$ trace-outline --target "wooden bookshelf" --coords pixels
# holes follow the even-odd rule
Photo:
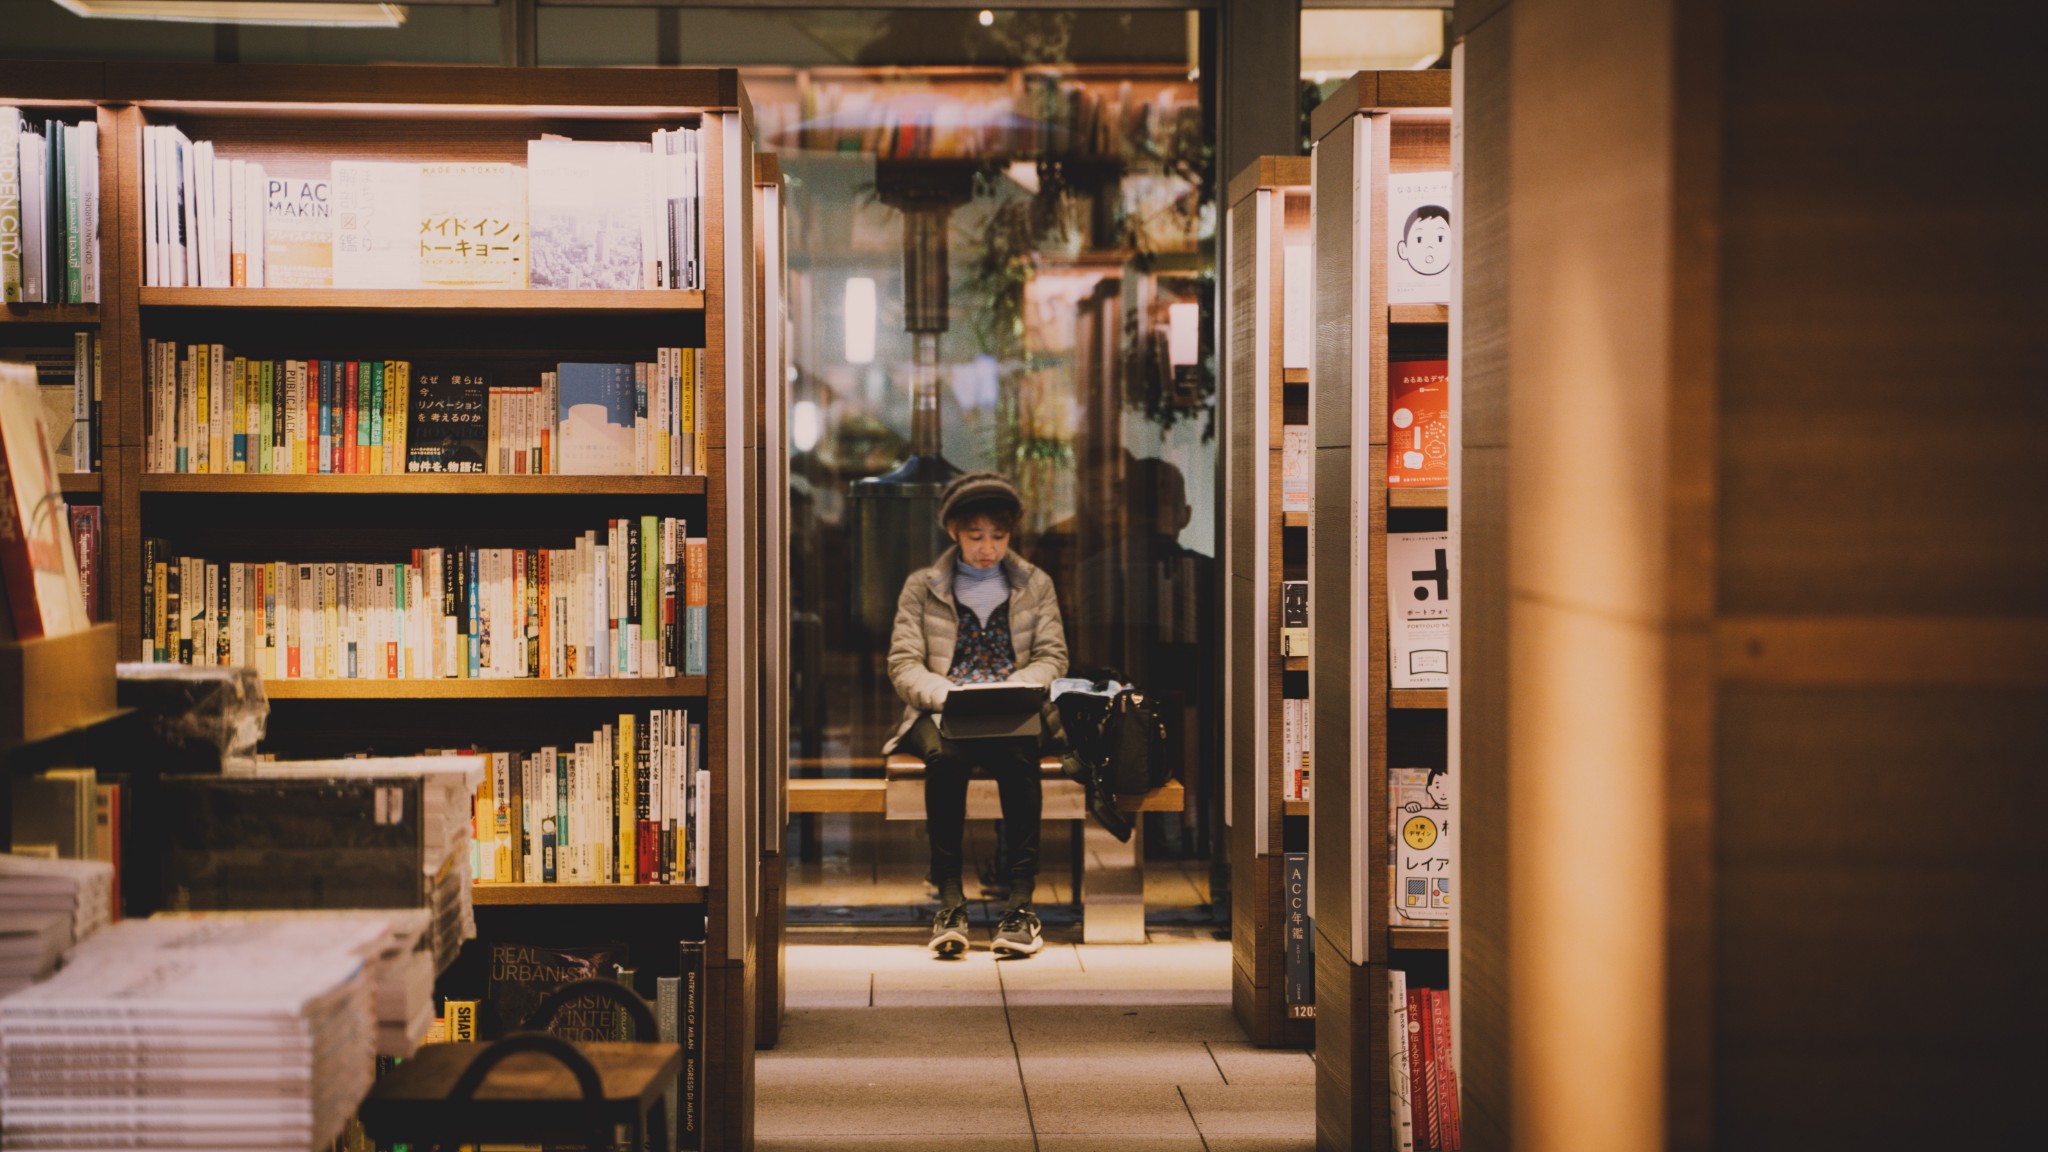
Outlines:
[[[100,321],[100,304],[54,304],[10,303],[0,305],[0,325],[47,325],[77,327],[97,325]]]
[[[1449,693],[1446,689],[1391,689],[1388,696],[1388,706],[1393,709],[1410,710],[1448,710]]]
[[[1319,1065],[1335,1073],[1317,1077],[1317,1127],[1321,1147],[1389,1148],[1386,1005],[1389,970],[1437,971],[1425,954],[1447,950],[1449,931],[1390,925],[1389,766],[1432,767],[1445,762],[1449,691],[1392,688],[1387,580],[1389,531],[1447,531],[1448,494],[1444,489],[1390,489],[1387,482],[1389,359],[1448,353],[1448,305],[1387,305],[1387,189],[1394,174],[1451,169],[1450,75],[1438,71],[1359,73],[1313,112],[1317,283],[1346,285],[1346,291],[1317,294],[1314,411],[1316,453],[1310,574],[1311,617],[1321,638],[1310,659],[1310,680],[1320,702],[1314,720],[1318,768],[1313,840]],[[1355,844],[1366,847],[1362,870],[1352,862]]]
[[[1388,507],[1393,508],[1414,508],[1447,509],[1449,492],[1444,488],[1389,488],[1388,493]]]
[[[708,489],[704,476],[621,475],[617,476],[441,474],[192,474],[144,473],[138,480],[140,492],[241,495],[571,496],[660,496],[703,495]]]
[[[1389,929],[1391,947],[1398,951],[1424,951],[1447,952],[1449,948],[1449,932],[1445,929],[1393,927]]]
[[[696,885],[559,883],[479,883],[472,886],[472,902],[479,907],[512,906],[543,906],[656,905],[701,906],[706,902],[706,889]]]
[[[80,495],[99,494],[104,491],[105,484],[103,475],[99,473],[61,473],[58,478],[61,490],[66,495]]]
[[[116,701],[114,669],[116,630],[111,624],[100,624],[79,633],[21,641],[0,641],[0,752],[99,724],[120,714]]]
[[[324,700],[384,700],[409,699],[481,700],[606,699],[633,700],[704,699],[709,692],[706,676],[667,678],[629,678],[409,679],[382,680],[338,679],[266,680],[264,689],[269,699]]]
[[[761,839],[756,991],[757,1047],[770,1049],[777,1042],[786,1002],[786,939],[787,869],[783,853],[789,812],[790,674],[792,595],[789,576],[790,504],[789,453],[775,448],[788,442],[787,420],[790,407],[785,189],[778,155],[758,153],[753,174],[755,349],[760,367],[756,427],[761,491],[756,502],[759,569],[753,582],[763,594],[758,660]]]
[[[414,289],[142,288],[139,303],[143,309],[205,309],[266,312],[303,311],[330,314],[422,312],[447,315],[535,317],[631,313],[655,314],[700,313],[705,309],[705,292],[677,290],[618,291]]]
[[[1411,304],[1407,305],[1390,305],[1387,309],[1387,323],[1395,325],[1447,325],[1449,321],[1449,306],[1444,304]]]
[[[1233,1013],[1259,1046],[1307,1047],[1314,1042],[1314,1020],[1292,1017],[1286,999],[1286,912],[1283,873],[1286,852],[1306,850],[1308,802],[1284,800],[1283,709],[1301,695],[1308,659],[1281,655],[1281,583],[1308,575],[1299,569],[1299,549],[1310,514],[1281,510],[1284,428],[1307,419],[1302,399],[1309,372],[1285,365],[1284,330],[1287,311],[1307,307],[1307,302],[1287,299],[1284,248],[1308,242],[1310,163],[1301,157],[1265,157],[1251,164],[1231,182],[1228,205],[1226,328],[1230,331],[1224,397],[1229,443],[1226,505],[1229,518],[1225,550],[1229,649],[1226,671],[1227,747],[1232,766],[1229,852],[1232,870]],[[1297,568],[1290,571],[1290,541]]]
[[[642,680],[285,681],[266,686],[275,700],[327,702],[274,710],[270,729],[282,744],[336,741],[335,756],[388,745],[435,746],[436,708],[354,709],[348,702],[469,701],[448,724],[487,724],[580,741],[605,700],[684,708],[704,724],[704,767],[710,771],[709,885],[482,885],[474,897],[499,917],[546,917],[573,906],[669,905],[691,914],[649,922],[624,911],[602,929],[675,963],[677,931],[702,932],[706,944],[703,1147],[752,1145],[753,1006],[760,879],[753,636],[763,596],[746,558],[754,550],[757,434],[747,423],[760,369],[749,300],[754,286],[752,114],[736,71],[699,69],[532,69],[114,63],[0,68],[0,96],[29,107],[72,105],[100,121],[103,250],[101,304],[0,307],[0,347],[92,324],[102,337],[102,475],[64,477],[65,491],[100,502],[106,522],[104,592],[114,624],[96,631],[112,654],[140,649],[142,539],[153,535],[193,549],[267,546],[261,525],[209,522],[260,510],[286,519],[285,539],[323,538],[340,559],[381,557],[422,544],[423,525],[460,531],[468,517],[511,547],[528,531],[537,547],[561,528],[585,529],[605,505],[572,498],[690,499],[708,534],[708,676]],[[589,140],[634,140],[690,122],[702,126],[704,291],[205,289],[145,287],[143,127],[174,124],[231,158],[265,161],[271,173],[324,179],[328,160],[523,162],[527,142],[549,132]],[[702,415],[709,476],[144,475],[147,383],[144,351],[151,338],[183,343],[360,341],[390,354],[458,359],[492,348],[524,364],[572,350],[588,359],[642,360],[653,346],[701,346],[706,387]],[[425,513],[382,497],[436,496]],[[517,507],[490,497],[543,497]]]

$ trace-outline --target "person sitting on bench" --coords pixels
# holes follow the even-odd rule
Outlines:
[[[903,719],[884,747],[884,755],[900,749],[925,761],[925,800],[933,882],[940,893],[929,948],[940,957],[960,956],[969,946],[962,876],[962,849],[969,778],[977,766],[997,782],[1001,802],[1004,854],[1010,869],[1009,902],[991,945],[998,954],[1029,956],[1042,948],[1041,925],[1032,903],[1038,860],[1042,795],[1039,765],[1040,752],[1058,738],[1056,725],[1028,724],[1028,735],[958,739],[944,733],[939,718],[954,686],[1008,682],[1047,687],[1067,671],[1068,659],[1062,618],[1051,577],[1008,549],[1023,506],[1015,487],[997,472],[979,471],[959,475],[942,492],[939,519],[953,542],[930,567],[912,573],[903,586],[893,628],[888,662],[892,684],[906,705]]]

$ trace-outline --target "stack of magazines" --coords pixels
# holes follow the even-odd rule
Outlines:
[[[0,996],[8,995],[48,976],[71,941],[72,921],[70,914],[63,912],[0,912]]]
[[[56,859],[0,854],[0,915],[56,914],[67,920],[63,948],[87,938],[111,922],[114,903],[114,872],[111,864],[95,860]]]
[[[190,940],[202,932],[212,933],[214,939],[225,939],[236,923],[258,922],[251,931],[260,939],[276,939],[279,933],[303,933],[314,946],[346,947],[368,964],[376,1029],[376,1055],[383,1057],[409,1057],[425,1039],[435,1018],[434,987],[437,971],[433,955],[424,938],[433,918],[424,908],[303,912],[281,911],[206,913],[163,913],[147,922],[167,940],[176,935]]]
[[[57,976],[0,1001],[0,1119],[9,1147],[182,1148],[306,1151],[325,1147],[339,1134],[370,1085],[374,1068],[371,978],[343,929],[276,922],[225,923],[130,921],[112,927],[75,951]]]

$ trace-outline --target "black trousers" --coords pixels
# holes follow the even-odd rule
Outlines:
[[[953,741],[942,736],[930,714],[920,718],[903,739],[901,749],[926,763],[924,791],[933,883],[961,880],[968,782],[977,767],[997,782],[1001,806],[1004,856],[1009,863],[1012,894],[1031,892],[1037,874],[1043,797],[1038,765],[1040,741],[1032,739]]]

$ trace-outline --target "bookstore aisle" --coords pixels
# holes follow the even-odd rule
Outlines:
[[[922,930],[794,928],[787,954],[788,1007],[777,1048],[758,1057],[756,1135],[758,1152],[911,1151],[971,1146],[983,1152],[1305,1152],[1314,1147],[1314,1065],[1308,1052],[1255,1049],[1231,1014],[1231,946],[1209,930],[1152,929],[1147,946],[1082,945],[1050,938],[1045,951],[1027,961],[999,963],[979,948],[957,963],[937,963],[924,948]]]

